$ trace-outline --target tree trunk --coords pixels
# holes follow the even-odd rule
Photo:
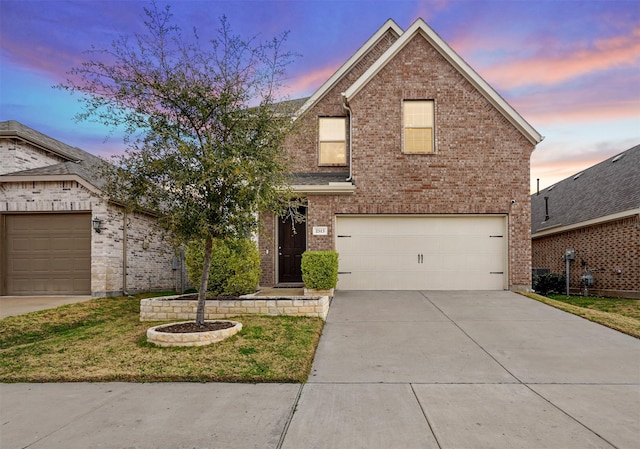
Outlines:
[[[213,241],[212,237],[209,235],[205,241],[205,250],[203,264],[203,268],[200,285],[198,299],[196,318],[196,324],[200,326],[204,326],[204,318],[206,298],[209,273],[209,269],[211,264]]]

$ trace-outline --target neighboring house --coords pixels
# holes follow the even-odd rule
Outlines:
[[[106,202],[99,197],[101,182],[93,167],[103,162],[99,158],[51,138],[15,121],[0,122],[0,295],[83,295],[104,296],[153,290],[173,290],[180,286],[182,271],[178,260],[174,260],[172,245],[153,229],[154,216],[144,213],[127,213],[115,204]]]
[[[300,258],[303,251],[335,249],[339,254],[339,289],[487,289],[531,289],[531,262],[529,172],[530,155],[542,136],[529,124],[420,18],[405,32],[390,19],[360,49],[302,105],[297,115],[298,130],[285,145],[293,163],[293,191],[307,200],[306,223],[294,224],[275,216],[263,215],[259,242],[263,271],[261,282],[263,286],[300,284]]]
[[[565,273],[566,263],[561,259],[567,249],[575,249],[575,260],[570,263],[570,284],[572,292],[578,292],[584,284],[580,277],[590,274],[593,278],[593,286],[586,285],[590,294],[618,297],[640,298],[640,144],[543,190],[532,196],[532,265],[534,269],[545,269],[555,273]]]

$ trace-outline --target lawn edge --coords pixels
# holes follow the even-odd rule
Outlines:
[[[640,339],[640,321],[633,318],[592,309],[585,308],[569,304],[534,293],[526,292],[516,292],[522,295],[553,307],[602,325],[636,338]]]

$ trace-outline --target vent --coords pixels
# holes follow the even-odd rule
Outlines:
[[[549,191],[550,191],[554,189],[555,188],[557,184],[555,184],[553,185],[546,190]]]
[[[616,162],[623,158],[625,155],[626,154],[621,154],[613,158],[611,162]]]
[[[576,174],[573,178],[574,181],[581,177],[582,176],[584,172],[579,172],[581,173]]]

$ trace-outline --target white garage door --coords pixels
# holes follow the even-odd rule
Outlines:
[[[457,216],[375,216],[337,216],[336,221],[336,249],[339,254],[339,279],[337,288],[343,290],[501,290],[507,288],[506,244],[506,216],[461,215]]]

